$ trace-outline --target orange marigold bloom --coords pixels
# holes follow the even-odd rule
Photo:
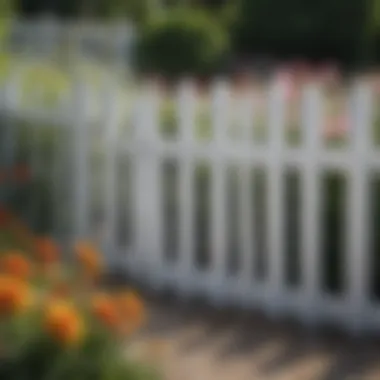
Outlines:
[[[21,279],[25,279],[30,277],[32,271],[31,269],[31,265],[27,258],[17,251],[9,252],[6,256],[1,259],[0,268],[6,273]]]
[[[59,258],[60,251],[58,245],[51,239],[47,237],[41,237],[36,239],[35,245],[37,257],[40,259],[43,264],[50,265],[57,262]]]
[[[129,291],[124,294],[117,296],[116,301],[118,306],[118,310],[119,310],[122,317],[131,328],[136,329],[140,326],[145,318],[145,310],[144,305],[140,297],[136,293]]]
[[[94,246],[89,243],[85,242],[80,242],[75,245],[75,251],[77,255],[79,261],[88,274],[96,274],[99,272],[101,265],[101,257],[99,253]]]
[[[113,300],[109,297],[105,295],[96,295],[92,300],[92,310],[95,316],[104,324],[108,327],[112,327],[113,328],[117,327],[120,323],[120,316]]]
[[[76,344],[83,338],[84,332],[84,324],[83,320],[75,308],[70,304],[61,300],[53,300],[47,306],[45,312],[44,326],[48,334],[55,340],[64,346]]]
[[[17,314],[23,311],[30,305],[31,297],[30,289],[26,283],[16,278],[12,277],[8,275],[0,275],[0,317],[8,316],[12,315]]]

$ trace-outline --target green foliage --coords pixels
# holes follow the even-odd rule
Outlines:
[[[0,378],[10,380],[40,380],[44,379],[55,380],[64,380],[69,378],[75,380],[158,380],[158,376],[153,370],[143,365],[125,358],[121,355],[120,348],[111,344],[106,334],[102,336],[93,334],[87,341],[85,345],[69,349],[65,349],[55,344],[43,335],[38,325],[33,320],[29,315],[29,330],[24,333],[18,345],[13,343],[13,350],[9,355],[0,357]]]
[[[230,29],[238,22],[239,22],[240,16],[240,11],[242,3],[242,0],[236,0],[232,1],[228,1],[218,10],[217,14],[220,21],[228,30],[230,33]]]
[[[360,36],[366,21],[365,2],[340,0],[321,0],[317,2],[313,1],[293,0],[283,2],[276,0],[243,0],[240,20],[236,30],[239,49],[252,52],[273,53],[282,56],[307,56],[312,58],[333,57],[349,60],[355,60]]]
[[[137,48],[137,62],[141,71],[158,73],[173,78],[183,75],[194,74],[206,74],[219,68],[229,48],[229,41],[227,33],[219,23],[206,13],[198,10],[175,9],[151,21],[141,33]]]
[[[22,15],[41,14],[48,9],[62,16],[92,16],[98,18],[128,18],[143,28],[153,18],[162,13],[173,19],[178,17],[171,15],[179,8],[190,7],[182,13],[188,13],[188,19],[194,18],[194,10],[190,9],[195,4],[205,12],[213,14],[220,24],[218,28],[223,29],[223,33],[232,34],[234,42],[234,50],[237,55],[266,54],[282,59],[286,58],[303,57],[315,59],[337,59],[345,63],[366,62],[372,59],[380,60],[380,0],[321,0],[317,1],[295,0],[284,1],[280,0],[213,0],[191,1],[167,0],[163,1],[147,0],[57,0],[52,4],[44,0],[21,0],[18,4],[18,9]],[[2,15],[9,13],[9,1],[0,1],[0,11]],[[208,34],[212,37],[215,33],[215,27],[210,27]],[[151,26],[143,35],[156,33]],[[161,29],[155,38],[161,41]],[[159,55],[160,44],[155,55]],[[172,49],[168,52],[174,56]],[[200,56],[199,61],[205,58]]]
[[[115,0],[111,1],[107,0],[97,0],[98,5],[96,9],[97,14],[104,17],[104,16],[112,18],[116,17],[117,18],[124,17],[139,25],[146,23],[150,17],[153,9],[151,0]]]
[[[127,346],[129,334],[120,336],[120,331],[110,327],[93,308],[92,297],[98,293],[95,288],[86,290],[79,286],[70,285],[72,292],[70,296],[61,298],[53,297],[56,281],[64,281],[68,284],[73,284],[82,271],[72,266],[66,268],[62,265],[62,274],[53,279],[49,276],[41,275],[39,270],[28,282],[2,274],[1,282],[0,335],[0,379],[16,380],[156,380],[160,377],[150,368],[131,359],[124,350]],[[27,242],[21,242],[16,232],[16,225],[11,223],[0,229],[0,250],[8,249],[13,250],[22,248]],[[25,258],[36,255],[25,249]],[[82,327],[71,329],[79,320]],[[39,261],[33,261],[33,267],[38,269]],[[113,304],[113,299],[110,293],[107,299]],[[129,320],[126,315],[118,323]],[[34,235],[30,237],[34,242]],[[61,315],[57,320],[57,313]]]

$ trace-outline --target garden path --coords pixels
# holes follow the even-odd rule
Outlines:
[[[354,339],[327,329],[311,332],[290,321],[272,321],[260,314],[231,311],[216,311],[201,305],[185,305],[165,300],[154,300],[148,302],[150,321],[147,326],[134,340],[133,348],[136,355],[160,367],[165,375],[165,380],[322,380],[380,380],[380,341],[373,339]]]

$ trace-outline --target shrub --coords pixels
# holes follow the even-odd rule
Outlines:
[[[128,360],[122,352],[122,346],[131,334],[138,329],[145,317],[144,306],[139,296],[130,290],[115,294],[98,292],[95,281],[101,269],[100,253],[89,243],[76,244],[75,250],[78,265],[73,268],[66,268],[59,260],[60,249],[51,239],[35,237],[22,222],[3,207],[0,210],[2,233],[6,231],[25,247],[22,254],[19,250],[5,250],[0,261],[0,378],[11,380],[23,379],[34,380],[50,379],[58,380],[70,378],[85,380],[146,380],[155,378],[155,374],[146,373],[146,369],[140,369],[136,363]]]
[[[136,52],[138,68],[144,72],[151,72],[160,74],[170,78],[192,74],[208,74],[220,67],[229,49],[229,41],[227,33],[219,23],[205,13],[200,11],[181,10],[172,10],[161,17],[150,22],[142,32],[138,42]]]
[[[278,59],[297,59],[301,57],[318,60],[329,58],[337,59],[345,64],[354,62],[362,44],[361,40],[367,24],[365,13],[367,4],[359,1],[336,0],[336,1],[323,0],[316,2],[307,2],[300,0],[293,0],[285,2],[277,0],[242,0],[238,21],[235,25],[234,45],[238,52],[247,55],[263,55]],[[336,22],[339,18],[343,9],[345,17],[340,22]]]

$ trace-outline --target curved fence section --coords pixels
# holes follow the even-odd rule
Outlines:
[[[207,95],[199,93],[191,81],[183,83],[171,95],[152,84],[146,84],[131,94],[114,79],[107,82],[95,97],[87,84],[77,81],[68,98],[54,108],[24,106],[19,102],[20,94],[13,82],[2,90],[1,136],[3,168],[12,160],[23,159],[30,164],[35,184],[27,195],[25,213],[34,225],[68,243],[77,238],[92,236],[102,245],[109,265],[116,265],[158,289],[170,287],[183,297],[200,294],[216,304],[262,309],[274,316],[291,315],[306,323],[334,322],[353,331],[380,330],[380,256],[378,232],[380,217],[380,154],[377,138],[380,126],[375,111],[376,97],[369,83],[359,80],[338,96],[325,93],[321,85],[311,82],[303,86],[296,99],[290,98],[284,83],[276,80],[263,89],[251,87],[238,91],[224,81],[218,81]],[[48,222],[41,223],[42,209],[49,214]]]

